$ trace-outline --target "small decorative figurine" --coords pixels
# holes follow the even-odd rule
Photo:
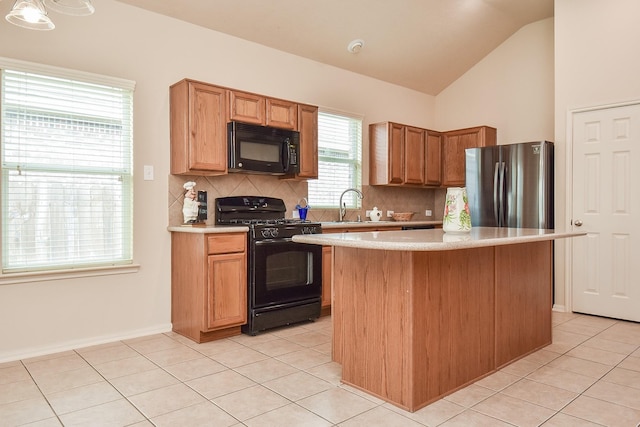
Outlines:
[[[197,222],[198,216],[198,207],[200,203],[196,200],[197,194],[194,188],[196,183],[192,181],[184,183],[183,187],[186,191],[184,196],[183,209],[184,224],[192,224]]]

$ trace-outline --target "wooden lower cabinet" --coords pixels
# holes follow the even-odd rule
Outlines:
[[[230,336],[240,334],[240,326],[247,322],[247,280],[246,233],[219,233],[214,234],[173,232],[172,237],[172,317],[173,331],[200,343]]]
[[[342,365],[342,381],[410,411],[415,411],[436,400],[470,384],[512,362],[551,343],[551,241],[444,251],[393,251],[340,247],[334,247],[333,268],[333,360]]]

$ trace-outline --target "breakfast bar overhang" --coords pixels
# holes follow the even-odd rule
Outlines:
[[[410,411],[414,411],[483,377],[518,359],[551,343],[553,240],[578,236],[585,234],[550,230],[476,227],[466,234],[445,234],[441,229],[306,235],[293,236],[295,242],[333,246],[332,291],[333,342],[332,359],[342,365],[342,381]]]

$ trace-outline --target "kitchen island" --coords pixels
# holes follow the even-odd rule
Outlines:
[[[552,273],[552,243],[554,239],[578,236],[585,233],[561,233],[549,230],[476,227],[466,234],[447,234],[440,229],[307,235],[293,236],[295,242],[333,246],[333,360],[342,365],[342,381],[410,411],[414,411],[483,377],[518,359],[551,343]]]

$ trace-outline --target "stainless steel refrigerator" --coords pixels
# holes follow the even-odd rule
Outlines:
[[[548,141],[533,142],[466,149],[466,183],[472,226],[480,226],[554,229],[554,159],[554,144]]]

